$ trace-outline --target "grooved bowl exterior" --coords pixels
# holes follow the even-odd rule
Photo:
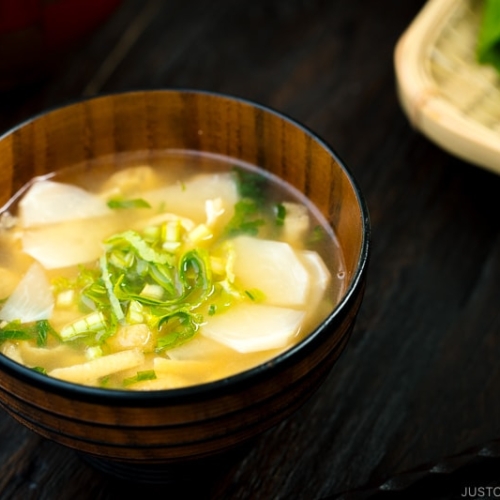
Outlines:
[[[312,334],[279,357],[244,373],[211,383],[182,389],[142,393],[84,387],[49,378],[25,368],[0,354],[0,403],[12,416],[32,430],[61,444],[101,459],[144,464],[164,464],[204,458],[230,449],[247,441],[286,418],[305,402],[320,385],[345,347],[353,327],[363,296],[369,245],[369,225],[367,211],[355,182],[332,150],[307,129],[278,113],[248,101],[207,92],[171,90],[133,92],[103,96],[81,101],[37,116],[0,137],[0,206],[31,178],[104,155],[140,150],[187,149],[223,154],[257,165],[277,175],[304,193],[320,210],[335,230],[344,253],[349,288],[340,304]]]

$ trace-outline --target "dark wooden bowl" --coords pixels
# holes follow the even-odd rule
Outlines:
[[[180,389],[148,392],[122,391],[85,387],[52,379],[28,369],[0,355],[0,404],[17,420],[39,434],[81,452],[111,469],[175,464],[211,457],[243,443],[286,418],[306,401],[320,385],[345,347],[353,327],[364,291],[369,245],[369,226],[367,210],[351,174],[328,146],[304,127],[274,111],[247,101],[207,92],[160,90],[131,92],[92,98],[45,113],[27,121],[0,137],[0,207],[31,178],[100,156],[129,151],[180,148],[224,154],[259,166],[279,176],[300,190],[314,202],[335,230],[344,253],[348,277],[348,289],[340,303],[317,329],[297,345],[273,360],[241,374],[207,384]]]

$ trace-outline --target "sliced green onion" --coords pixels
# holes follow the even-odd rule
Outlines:
[[[124,314],[119,301],[114,292],[113,288],[114,288],[110,278],[111,274],[108,269],[106,255],[102,255],[100,259],[101,277],[105,285],[111,308],[118,322],[122,322],[124,318]]]
[[[107,203],[108,207],[112,209],[120,209],[141,208],[151,208],[151,206],[146,200],[142,199],[110,199]]]
[[[160,264],[166,264],[172,261],[172,257],[168,254],[158,252],[141,237],[140,234],[135,231],[130,230],[112,236],[105,241],[105,244],[110,248],[118,248],[123,247],[128,248],[132,248],[137,255],[145,261]]]
[[[132,324],[139,324],[144,322],[144,306],[139,302],[135,300],[131,300],[129,304],[126,317],[127,323]]]
[[[283,226],[285,221],[286,215],[286,210],[285,206],[281,203],[277,204],[276,204],[275,208],[276,212],[276,219],[275,221],[277,226]]]
[[[123,380],[123,385],[126,386],[142,381],[151,380],[153,380],[157,378],[156,373],[154,370],[145,370],[143,371],[138,371],[136,376],[130,377]]]
[[[252,289],[250,290],[245,290],[245,294],[253,301],[256,302],[260,302],[264,301],[266,297],[264,293],[261,290],[257,289]]]
[[[78,337],[84,336],[90,333],[97,333],[106,330],[107,324],[104,316],[101,311],[95,311],[69,324],[62,328],[59,334],[63,341],[67,341],[72,340]]]

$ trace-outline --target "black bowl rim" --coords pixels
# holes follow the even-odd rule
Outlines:
[[[76,400],[112,406],[138,407],[186,403],[205,400],[237,391],[243,389],[284,369],[314,348],[330,325],[340,318],[352,300],[355,300],[357,290],[362,284],[368,263],[371,243],[371,226],[367,204],[360,188],[351,171],[332,147],[308,127],[280,111],[247,98],[208,90],[169,87],[154,89],[140,89],[106,93],[71,100],[61,105],[54,106],[32,116],[10,128],[0,136],[0,142],[18,130],[41,117],[76,104],[117,96],[154,93],[171,93],[198,94],[239,102],[256,108],[263,112],[274,115],[306,133],[330,154],[336,161],[348,179],[357,198],[361,214],[362,242],[355,273],[350,285],[337,305],[322,323],[302,340],[286,351],[266,362],[248,370],[225,378],[202,384],[174,389],[138,391],[98,388],[67,382],[46,376],[28,368],[0,354],[0,367],[12,376],[43,390]]]

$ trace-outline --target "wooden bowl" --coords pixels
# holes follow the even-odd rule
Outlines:
[[[303,404],[320,385],[345,347],[353,327],[364,289],[369,248],[369,224],[367,211],[358,187],[349,172],[332,150],[309,130],[279,113],[248,101],[207,92],[167,90],[133,92],[103,96],[81,101],[34,117],[0,137],[0,207],[32,177],[102,156],[129,151],[178,148],[223,154],[260,166],[292,184],[312,200],[334,228],[343,250],[348,278],[347,290],[341,301],[318,328],[297,345],[273,360],[243,373],[211,383],[179,389],[145,392],[110,390],[81,386],[50,378],[20,365],[0,354],[0,403],[15,419],[39,434],[81,452],[109,471],[152,470],[171,465],[200,460],[232,449],[282,421]]]

